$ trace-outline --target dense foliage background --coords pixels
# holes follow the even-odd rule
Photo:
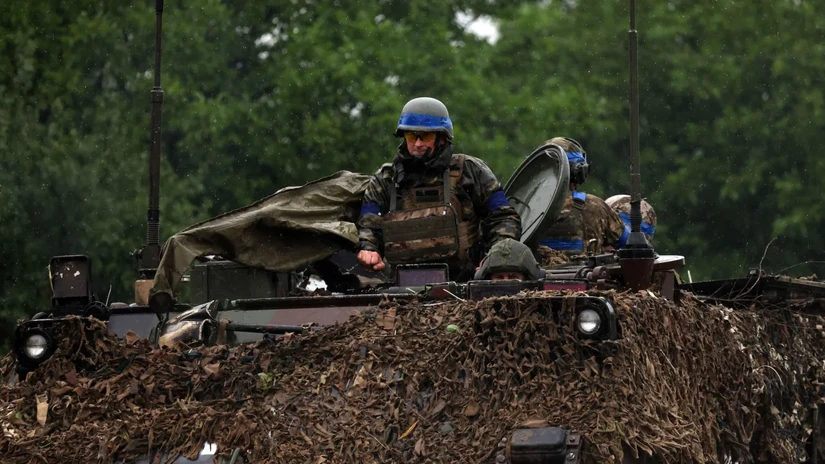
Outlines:
[[[596,172],[585,190],[605,196],[628,191],[627,1],[379,0],[173,1],[166,1],[163,42],[164,138],[161,192],[162,239],[192,223],[248,203],[287,185],[295,185],[344,169],[371,172],[393,156],[397,142],[391,135],[403,102],[427,94],[447,103],[456,126],[456,149],[486,159],[503,182],[535,145],[555,135],[571,136],[585,144]],[[820,3],[801,0],[697,1],[672,0],[639,4],[643,190],[660,215],[655,245],[658,252],[685,254],[694,279],[733,276],[759,264],[773,272],[800,262],[823,259],[825,212],[819,195],[825,183],[825,160],[818,151],[825,134],[825,16]],[[147,195],[149,97],[153,76],[154,1],[126,2],[78,0],[74,2],[7,0],[0,11],[0,334],[9,337],[15,320],[50,304],[46,265],[52,255],[82,253],[92,256],[97,294],[129,302],[135,273],[129,253],[144,242]],[[477,37],[464,27],[467,17],[492,16],[498,28],[498,41]],[[818,270],[814,264],[788,270],[797,275]]]

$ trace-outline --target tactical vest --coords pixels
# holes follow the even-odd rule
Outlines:
[[[429,262],[446,262],[451,269],[462,268],[469,258],[469,249],[478,242],[479,219],[475,215],[464,217],[463,208],[456,192],[463,174],[465,154],[454,154],[451,159],[450,166],[444,171],[441,185],[424,186],[412,188],[403,194],[399,206],[397,202],[398,195],[394,181],[391,185],[389,210],[383,221],[384,251],[386,259],[392,264],[403,264]]]
[[[552,249],[562,251],[566,254],[571,255],[579,255],[584,253],[584,225],[583,212],[585,207],[586,195],[584,192],[572,191],[572,207],[563,209],[555,223],[548,232],[548,237],[539,243]]]

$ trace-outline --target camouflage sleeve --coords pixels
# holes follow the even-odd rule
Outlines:
[[[391,164],[385,164],[374,174],[365,192],[362,203],[362,207],[356,224],[358,229],[360,250],[381,251],[383,248],[383,236],[382,231],[383,215],[389,210],[389,191],[392,180],[392,168]]]
[[[517,212],[510,204],[505,195],[499,182],[489,167],[482,160],[467,155],[465,162],[463,173],[462,185],[471,195],[475,211],[481,219],[481,231],[487,246],[491,246],[501,239],[510,238],[517,240],[521,239],[521,219]]]

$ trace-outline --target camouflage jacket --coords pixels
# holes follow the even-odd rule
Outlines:
[[[357,224],[359,231],[360,249],[377,251],[383,254],[382,216],[388,212],[390,203],[389,193],[392,183],[396,183],[396,190],[399,200],[410,189],[418,187],[442,184],[443,173],[452,157],[452,147],[448,146],[440,153],[434,156],[442,161],[417,166],[413,163],[405,163],[411,156],[403,154],[403,145],[399,149],[399,154],[392,163],[384,164],[373,176],[365,192],[362,209]],[[461,203],[462,212],[465,219],[476,217],[480,219],[479,236],[482,247],[474,253],[474,262],[478,262],[486,249],[499,240],[506,238],[521,239],[521,219],[504,195],[500,183],[486,164],[480,159],[466,155],[461,176],[456,193]]]
[[[540,243],[553,249],[568,250],[568,248],[555,246],[554,242],[559,241],[563,242],[570,241],[579,243],[578,252],[586,252],[591,250],[589,240],[595,240],[596,252],[600,253],[607,247],[620,247],[624,246],[630,231],[615,211],[606,204],[604,200],[594,195],[585,194],[585,200],[581,213],[582,229],[568,236],[555,237],[552,233],[555,229],[551,229],[551,235],[545,240]],[[565,198],[565,202],[559,217],[559,222],[573,215],[574,201],[572,193]],[[584,192],[577,192],[580,196]],[[562,240],[552,240],[558,238]]]
[[[616,212],[607,205],[604,200],[597,196],[586,193],[586,199],[583,214],[584,230],[583,235],[585,245],[592,239],[596,239],[597,252],[601,252],[605,247],[622,247],[626,242],[629,230]],[[563,209],[572,207],[572,197],[568,197],[565,202]]]

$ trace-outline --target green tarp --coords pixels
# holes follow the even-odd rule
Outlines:
[[[357,230],[354,223],[359,213],[362,197],[371,176],[345,171],[341,171],[333,175],[298,187],[287,187],[248,206],[229,212],[187,228],[170,237],[164,245],[160,265],[154,280],[151,293],[166,293],[171,295],[176,289],[185,271],[196,258],[208,255],[217,255],[242,264],[282,272],[300,269],[309,264],[324,258],[342,248],[354,247],[358,242]]]

